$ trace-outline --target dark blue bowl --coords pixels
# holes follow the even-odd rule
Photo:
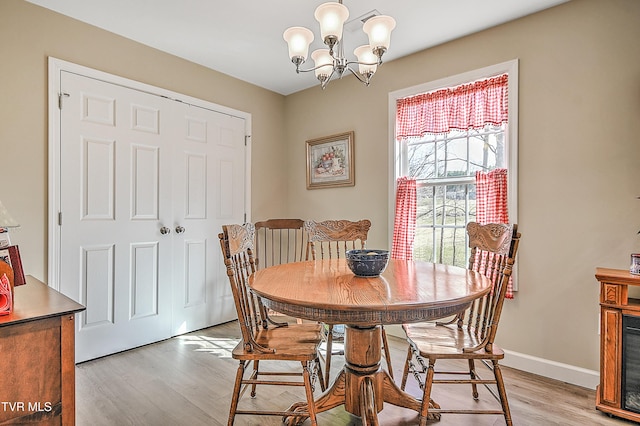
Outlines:
[[[357,276],[365,277],[378,276],[386,269],[389,258],[389,254],[388,250],[367,249],[361,249],[357,250],[348,250],[346,253],[346,258],[347,264],[351,271]]]

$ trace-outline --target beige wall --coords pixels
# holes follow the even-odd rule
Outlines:
[[[373,222],[369,247],[389,247],[388,210],[389,136],[387,102],[389,92],[513,59],[519,58],[519,225],[523,235],[520,247],[519,266],[520,290],[513,301],[507,301],[498,338],[502,346],[513,351],[593,370],[599,370],[598,285],[593,273],[597,266],[628,268],[630,253],[640,250],[639,186],[640,134],[640,3],[636,0],[574,0],[564,5],[382,65],[369,89],[358,84],[352,77],[331,83],[323,94],[318,87],[288,96],[285,101],[286,134],[289,145],[289,212],[291,216],[326,218],[370,218]],[[349,130],[355,130],[356,187],[306,191],[305,185],[305,140]]]
[[[1,0],[0,5],[0,147],[4,185],[0,188],[0,200],[22,226],[11,233],[13,243],[19,243],[26,273],[47,281],[47,199],[48,195],[47,86],[47,58],[50,56],[230,107],[252,114],[253,193],[252,208],[269,216],[277,216],[286,198],[286,168],[270,166],[281,161],[280,152],[284,150],[283,115],[284,96],[279,95],[142,45],[21,0]]]
[[[370,218],[373,223],[369,247],[389,247],[388,180],[388,92],[516,58],[520,59],[519,222],[523,237],[520,254],[520,290],[515,300],[507,302],[499,337],[502,346],[514,351],[593,370],[598,370],[598,287],[593,275],[596,266],[627,268],[629,253],[640,250],[639,190],[640,170],[636,165],[640,155],[640,57],[636,43],[640,38],[640,2],[633,0],[578,0],[384,65],[368,89],[349,78],[331,83],[323,93],[318,87],[284,97],[138,44],[19,0],[0,1],[0,143],[5,184],[0,191],[0,199],[23,227],[11,234],[21,248],[26,272],[45,280],[47,271],[47,56],[51,56],[207,100],[253,114],[252,213],[254,220],[286,215],[307,218]],[[356,186],[346,188],[305,190],[305,140],[355,130]],[[283,152],[290,167],[272,167],[282,164]]]

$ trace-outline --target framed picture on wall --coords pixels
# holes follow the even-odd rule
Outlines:
[[[306,141],[307,169],[307,189],[315,189],[332,187],[355,186],[354,155],[354,131],[348,132]]]

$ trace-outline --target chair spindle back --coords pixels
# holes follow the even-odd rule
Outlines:
[[[371,224],[370,220],[364,219],[356,222],[345,220],[326,220],[321,222],[307,221],[304,224],[304,229],[309,233],[309,241],[307,253],[307,258],[312,260],[319,259],[323,259],[344,258],[347,250],[356,249],[364,249]]]
[[[483,343],[473,348],[466,348],[469,352],[484,346],[489,352],[494,341],[509,281],[511,277],[520,238],[516,224],[511,225],[494,223],[483,225],[471,221],[467,226],[467,232],[471,250],[468,269],[478,272],[489,278],[492,284],[492,290],[485,296],[473,302],[470,308],[466,312],[467,318],[461,315],[458,319],[458,327],[466,327]]]
[[[262,269],[271,266],[287,263],[305,260],[308,241],[307,233],[303,229],[304,221],[301,219],[268,219],[270,220],[260,221],[255,223],[256,235],[256,269]]]
[[[264,308],[256,296],[250,291],[248,278],[256,269],[253,255],[255,236],[255,228],[253,224],[247,223],[242,225],[235,224],[222,226],[223,232],[219,234],[220,243],[233,295],[245,348],[249,352],[257,349],[264,351],[255,341],[255,336],[263,325],[265,316]]]

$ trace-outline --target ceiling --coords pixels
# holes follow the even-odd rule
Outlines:
[[[305,26],[313,31],[316,39],[311,45],[310,52],[321,47],[318,25],[313,16],[315,8],[325,1],[275,0],[234,1],[204,0],[26,0],[32,3],[57,12],[264,88],[286,95],[319,84],[312,72],[295,75],[295,67],[288,58],[287,46],[281,35],[289,26]],[[392,34],[390,48],[383,58],[385,62],[563,3],[567,0],[344,0],[350,15],[344,31],[345,51],[350,58],[354,48],[368,43],[358,18],[366,15],[373,10],[396,19],[397,25]],[[308,60],[307,66],[314,61]]]

